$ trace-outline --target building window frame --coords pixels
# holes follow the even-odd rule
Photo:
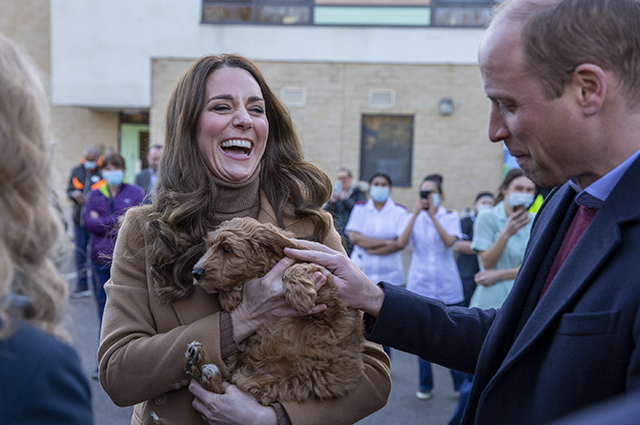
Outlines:
[[[399,5],[393,0],[365,2],[358,1],[300,0],[202,0],[202,9],[201,22],[205,24],[226,25],[269,25],[292,26],[370,26],[393,27],[446,27],[475,28],[487,26],[491,8],[503,0],[415,0]]]
[[[413,155],[415,128],[415,114],[367,113],[362,115],[361,122],[360,160],[360,180],[368,181],[375,172],[385,172],[391,177],[393,186],[402,187],[411,187],[412,182]]]

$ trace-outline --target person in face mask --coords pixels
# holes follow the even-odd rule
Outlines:
[[[443,178],[438,174],[432,174],[425,177],[420,186],[420,197],[408,223],[397,242],[402,248],[411,240],[413,251],[407,277],[406,289],[420,295],[438,299],[448,305],[462,305],[464,298],[462,283],[455,260],[453,246],[462,236],[460,219],[458,213],[448,210],[440,204],[443,198],[442,182]],[[419,389],[415,396],[422,401],[432,398],[433,381],[431,364],[419,357]],[[466,374],[451,370],[455,391],[459,390],[460,386]]]
[[[376,172],[369,181],[369,200],[365,202],[360,202],[355,205],[346,226],[346,233],[355,246],[350,257],[365,273],[372,281],[384,281],[397,285],[404,285],[404,269],[401,254],[401,247],[397,244],[397,240],[407,225],[410,216],[405,207],[397,204],[390,197],[392,183],[390,177],[386,173]],[[389,349],[385,347],[385,352],[390,355]]]
[[[91,146],[84,148],[82,162],[74,167],[69,178],[67,189],[67,195],[73,204],[73,214],[75,245],[74,256],[77,278],[76,284],[71,294],[73,298],[87,297],[91,295],[87,280],[88,270],[90,266],[87,256],[87,250],[90,234],[86,229],[82,218],[87,196],[90,190],[94,189],[103,184],[100,173],[100,166],[102,163],[102,158],[99,151],[96,147]]]
[[[115,245],[118,229],[119,218],[131,207],[142,205],[145,195],[144,189],[136,185],[126,183],[124,179],[125,167],[124,157],[117,153],[111,153],[104,157],[101,173],[105,183],[100,187],[89,192],[87,199],[83,217],[85,226],[91,235],[89,244],[91,249],[92,277],[92,287],[97,306],[99,322],[101,326],[106,297],[104,285],[110,278],[111,259]],[[97,369],[91,377],[98,378]]]
[[[390,178],[386,173],[378,172],[369,179],[369,200],[356,203],[346,226],[346,233],[355,246],[350,258],[369,276],[387,281],[395,285],[402,285],[404,281],[404,273],[400,253],[400,249],[395,242],[406,224],[408,214],[405,207],[397,204],[390,197],[392,183]]]
[[[524,253],[529,237],[533,214],[529,213],[528,208],[534,203],[535,183],[526,177],[521,169],[517,168],[508,172],[501,186],[496,206],[491,210],[477,218],[474,228],[474,236],[471,248],[479,254],[481,271],[476,274],[475,281],[478,286],[472,298],[470,306],[485,308],[499,308],[509,294],[523,258]]]

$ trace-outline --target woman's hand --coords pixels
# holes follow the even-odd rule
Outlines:
[[[240,425],[250,424],[263,425],[277,425],[277,418],[275,410],[271,407],[267,407],[260,405],[252,395],[244,392],[235,386],[224,382],[225,394],[218,394],[205,390],[197,381],[192,380],[189,387],[189,391],[195,396],[192,406],[201,414],[204,421],[208,424],[217,424]]]
[[[360,309],[375,317],[377,316],[384,300],[384,291],[369,279],[345,254],[335,251],[324,245],[313,242],[301,240],[295,240],[296,243],[308,249],[297,249],[285,248],[285,255],[299,260],[317,264],[323,267],[333,274],[334,281],[342,298],[353,308]]]
[[[273,323],[284,317],[297,317],[305,315],[293,309],[286,300],[281,279],[287,268],[294,264],[295,260],[285,257],[268,273],[264,277],[245,282],[243,286],[243,299],[236,309],[230,313],[233,325],[235,341],[240,343],[264,324]],[[314,278],[317,290],[326,282],[326,277],[320,273],[315,273]],[[309,314],[315,314],[325,310],[327,305],[320,304],[313,307]]]
[[[424,198],[419,198],[414,209],[414,215],[416,215],[423,210],[427,210],[429,206],[429,200]]]
[[[501,270],[485,270],[475,274],[474,277],[475,283],[479,286],[491,286],[501,279]]]
[[[519,230],[527,224],[531,219],[527,209],[522,209],[512,213],[508,218],[503,232],[509,237],[513,236]]]

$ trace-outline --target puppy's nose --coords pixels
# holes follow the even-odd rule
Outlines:
[[[200,280],[202,277],[204,273],[204,270],[201,268],[194,268],[192,271],[192,275],[196,280]]]

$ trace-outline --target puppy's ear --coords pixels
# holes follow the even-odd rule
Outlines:
[[[270,251],[279,259],[284,257],[284,248],[288,247],[293,248],[298,246],[285,236],[280,230],[280,229],[270,224],[261,224],[256,230],[254,236],[256,242],[269,251]]]

